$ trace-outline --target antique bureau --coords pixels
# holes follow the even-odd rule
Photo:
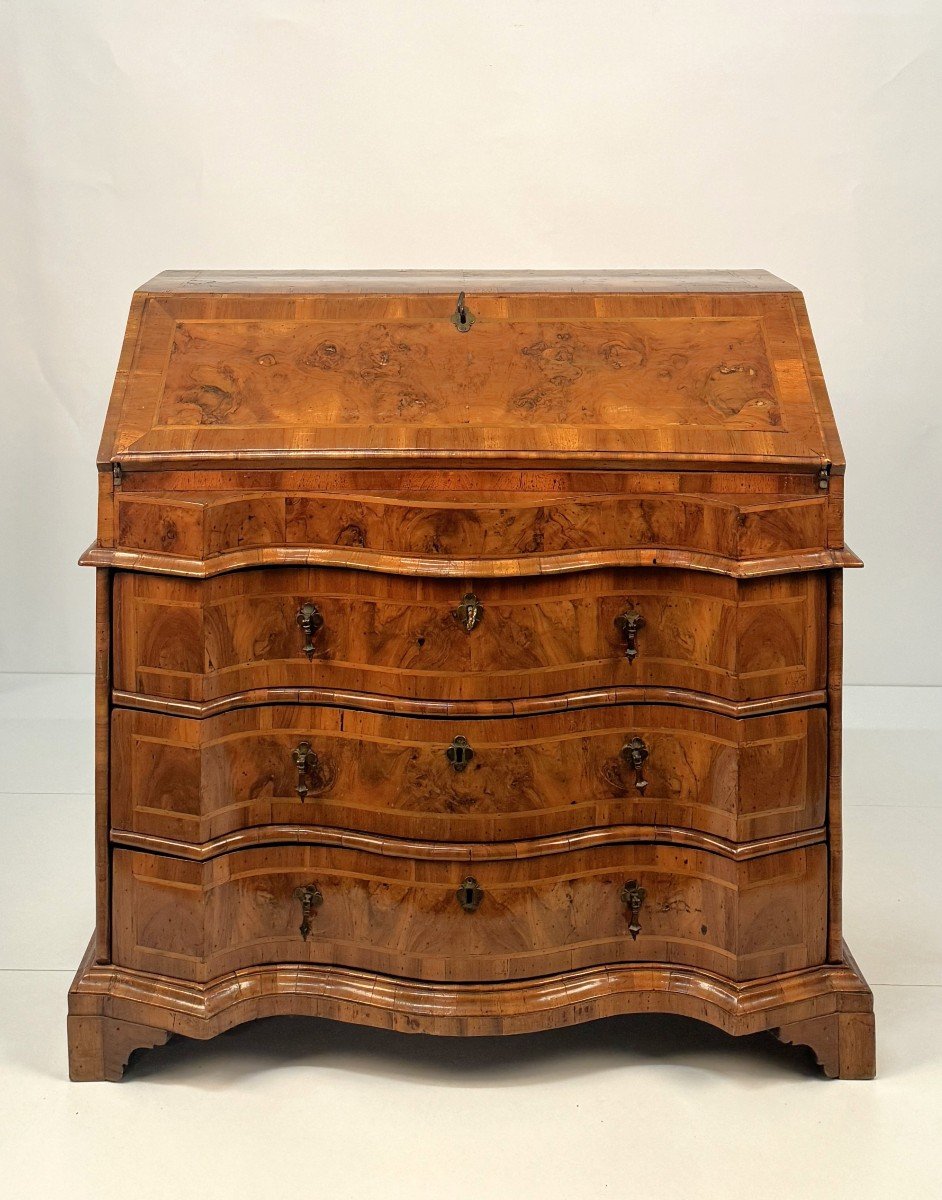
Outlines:
[[[71,1077],[119,1079],[130,1053],[178,1034],[205,1039],[246,1020],[277,1014],[312,1015],[412,1032],[479,1035],[534,1031],[642,1009],[687,1014],[738,1035],[766,1030],[812,1049],[829,1076],[870,1077],[875,1069],[872,998],[841,937],[841,625],[843,568],[860,564],[843,543],[843,459],[801,293],[763,271],[682,273],[164,273],[135,293],[99,457],[99,537],[82,559],[97,572],[97,929],[68,997]]]

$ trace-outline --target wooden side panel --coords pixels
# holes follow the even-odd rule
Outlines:
[[[518,698],[601,688],[640,686],[675,687],[742,701],[817,690],[825,686],[825,585],[821,572],[739,582],[725,577],[669,569],[603,570],[527,581],[479,579],[446,581],[311,568],[266,568],[197,581],[119,572],[116,582],[120,620],[115,669],[116,688],[126,692],[202,703],[258,689],[314,687],[435,701]],[[314,603],[325,621],[314,640],[313,658],[308,661],[296,614],[305,603]],[[634,660],[616,620],[626,612],[640,613],[644,623],[633,640]],[[467,593],[475,595],[480,609],[470,632],[455,616]]]
[[[239,968],[272,962],[330,963],[434,980],[511,980],[610,963],[638,961],[673,962],[713,971],[734,981],[757,978],[822,963],[826,944],[826,851],[822,844],[736,864],[708,853],[654,845],[622,845],[520,861],[475,864],[475,877],[484,894],[476,911],[464,911],[455,896],[467,873],[467,864],[421,862],[324,847],[280,847],[234,852],[201,864],[121,849],[115,850],[115,960],[122,966],[203,982]],[[629,934],[630,914],[620,894],[628,880],[645,889],[636,941]],[[301,937],[302,905],[296,889],[316,886],[324,901],[310,913],[311,936]]]
[[[842,812],[842,683],[843,661],[843,576],[841,571],[828,572],[828,838],[830,857],[829,882],[829,927],[828,952],[830,961],[838,961],[844,953],[842,929],[842,877],[843,855]]]
[[[95,957],[97,962],[109,962],[111,950],[111,881],[110,868],[111,728],[112,655],[112,571],[100,568],[96,573],[95,736],[95,852],[96,912]]]
[[[823,707],[739,720],[675,706],[626,705],[528,717],[470,721],[423,719],[300,705],[247,708],[200,720],[122,709],[114,710],[113,828],[197,843],[254,826],[295,823],[431,841],[504,841],[614,825],[680,826],[739,842],[821,827],[825,811],[826,719]],[[318,758],[303,780],[309,792],[303,802],[295,791],[299,778],[292,751],[307,740]],[[647,746],[643,792],[622,748],[637,735]],[[465,771],[455,771],[445,753],[455,737],[466,737],[474,754]]]

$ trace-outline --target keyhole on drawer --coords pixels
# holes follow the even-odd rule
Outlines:
[[[421,636],[417,638],[417,645],[420,647],[424,647],[426,638]]]
[[[483,897],[483,890],[474,877],[468,877],[462,883],[456,894],[460,906],[467,912],[474,912],[479,906]]]
[[[452,744],[446,749],[446,756],[452,767],[457,772],[462,772],[466,770],[469,763],[474,756],[474,752],[465,737],[459,735],[454,738]]]

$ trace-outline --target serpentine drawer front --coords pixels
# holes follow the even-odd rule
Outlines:
[[[121,572],[115,578],[116,639],[114,681],[119,691],[204,703],[273,688],[339,690],[434,700],[522,698],[609,687],[655,686],[691,690],[740,701],[821,690],[825,685],[825,584],[821,574],[801,574],[742,581],[703,572],[647,569],[601,570],[534,579],[428,579],[332,569],[272,568],[240,571],[201,581]]]
[[[826,925],[826,852],[823,844],[735,863],[716,854],[677,847],[623,845],[504,861],[431,861],[323,847],[271,847],[232,852],[202,863],[123,850],[115,850],[115,959],[120,966],[202,982],[258,963],[293,962],[329,963],[425,979],[501,981],[623,961],[663,961],[699,967],[738,981],[814,966],[824,961]]]
[[[198,844],[256,826],[298,824],[436,841],[496,841],[626,825],[680,826],[739,843],[824,826],[826,783],[826,711],[820,707],[741,719],[668,705],[619,705],[504,719],[425,719],[302,705],[251,707],[200,720],[124,709],[115,709],[112,720],[112,824],[117,829]]]
[[[168,273],[135,292],[100,450],[98,536],[81,561],[96,569],[96,932],[68,996],[71,1077],[118,1079],[132,1051],[179,1035],[205,1039],[252,1018],[291,1013],[435,1034],[511,1034],[637,1011],[682,1013],[739,1036],[764,1031],[811,1047],[829,1075],[865,1078],[874,1072],[872,995],[842,941],[841,642],[844,569],[862,565],[843,542],[844,461],[801,293],[767,273]]]
[[[116,562],[198,576],[261,563],[302,562],[450,575],[485,558],[507,562],[499,574],[538,573],[546,561],[559,568],[655,560],[669,566],[699,561],[740,574],[790,566],[790,556],[828,545],[827,502],[817,494],[730,495],[671,491],[635,494],[607,491],[573,496],[519,489],[517,477],[498,476],[496,488],[482,480],[477,491],[433,495],[385,489],[372,495],[354,489],[341,495],[303,490],[303,483],[273,491],[248,488],[235,494],[161,489],[162,480],[143,475],[114,500]],[[610,489],[619,480],[604,479]],[[554,482],[536,477],[533,484]]]

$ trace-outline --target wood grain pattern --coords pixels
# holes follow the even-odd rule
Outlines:
[[[625,844],[518,861],[480,862],[473,869],[485,896],[476,912],[464,912],[455,896],[467,867],[316,846],[258,848],[225,854],[204,863],[114,849],[114,957],[117,965],[203,982],[248,965],[289,961],[326,963],[444,981],[515,979],[620,961],[679,962],[742,981],[823,963],[826,943],[826,850],[824,844],[737,863],[708,853],[666,846]],[[646,888],[637,941],[628,936],[629,915],[618,894],[628,879]],[[313,884],[324,894],[307,941],[300,935],[301,907],[295,889]]]
[[[422,699],[498,699],[617,686],[677,687],[718,695],[737,701],[822,689],[825,678],[825,587],[822,575],[809,573],[740,583],[725,577],[667,570],[604,571],[536,580],[432,580],[320,569],[246,570],[203,582],[123,572],[115,577],[115,686],[123,691],[202,702],[259,688],[316,687]],[[315,638],[313,660],[308,661],[296,616],[302,604],[314,602],[325,621]],[[638,656],[630,662],[616,619],[627,611],[639,611],[645,623],[634,641]],[[470,634],[454,617],[463,594],[475,594],[483,613]]]
[[[110,740],[112,673],[112,571],[100,568],[96,573],[95,695],[95,757],[94,778],[95,800],[95,862],[96,956],[97,962],[108,962],[111,955],[110,938],[111,890],[109,832],[111,821],[111,745]]]
[[[69,1014],[68,1019],[69,1077],[73,1082],[120,1080],[133,1052],[140,1049],[150,1049],[165,1043],[170,1035],[169,1031],[135,1022],[122,1021],[100,1015],[85,1015]]]
[[[540,420],[585,428],[654,429],[693,424],[709,429],[765,432],[781,430],[784,418],[760,319],[755,316],[662,318],[568,318],[561,321],[490,320],[463,340],[447,320],[364,319],[352,315],[346,318],[284,320],[219,318],[176,321],[153,429],[218,426],[250,428],[371,427],[417,428],[482,425],[517,432]]]
[[[449,464],[448,470],[426,466],[419,460],[395,469],[352,464],[345,468],[280,467],[249,463],[228,470],[208,463],[188,471],[162,468],[159,464],[130,464],[122,478],[120,494],[178,492],[220,494],[263,492],[292,494],[327,493],[383,495],[398,492],[444,497],[472,493],[503,495],[673,495],[684,494],[734,497],[746,501],[749,496],[821,497],[819,473],[795,468],[789,471],[763,469],[762,463],[740,464],[726,472],[707,469],[668,469],[660,459],[639,470],[609,470],[590,465],[574,469],[519,465],[507,470],[485,465],[463,468]],[[841,477],[839,469],[832,464],[831,480]]]
[[[875,1020],[872,1012],[833,1013],[791,1023],[773,1031],[780,1040],[789,1044],[809,1046],[828,1078],[857,1079],[873,1079],[876,1073],[875,1048]]]
[[[600,495],[592,496],[450,494],[447,499],[413,494],[217,494],[131,491],[117,494],[116,544],[119,549],[207,561],[237,552],[298,547],[311,550],[355,552],[351,565],[367,554],[426,559],[509,559],[566,554],[596,555],[616,552],[626,547],[686,551],[734,561],[779,558],[827,550],[827,502],[825,497],[750,496],[747,501],[712,495]]]
[[[804,552],[767,558],[731,559],[698,552],[655,549],[627,549],[599,552],[564,552],[520,558],[427,558],[411,555],[388,554],[347,547],[268,547],[234,551],[206,560],[156,552],[123,550],[92,545],[81,555],[80,565],[128,571],[151,572],[195,579],[208,578],[233,571],[263,566],[322,566],[433,578],[481,578],[526,577],[570,573],[609,567],[633,568],[660,565],[666,568],[686,569],[747,579],[836,568],[862,567],[862,561],[849,549]]]
[[[426,468],[413,462],[400,464],[394,469],[358,468],[354,463],[345,468],[318,469],[279,464],[273,455],[263,465],[247,457],[249,465],[226,470],[206,463],[194,470],[164,469],[159,462],[123,462],[120,486],[114,487],[111,462],[100,464],[100,510],[98,546],[114,548],[117,501],[137,493],[153,496],[180,493],[211,498],[215,496],[290,495],[320,494],[385,495],[398,492],[446,500],[460,494],[504,496],[537,495],[564,497],[589,495],[628,496],[662,495],[727,496],[743,502],[754,496],[821,499],[822,492],[817,472],[784,469],[762,470],[762,462],[741,464],[735,469],[722,471],[665,469],[664,461],[654,460],[642,470],[600,470],[597,463],[585,463],[577,470],[543,468],[518,464],[511,470],[478,465],[470,470],[449,462],[447,470]],[[843,548],[842,527],[832,501],[844,467],[832,464],[827,500],[831,550]]]
[[[828,776],[827,793],[829,864],[829,955],[836,958],[842,951],[843,944],[842,921],[843,827],[842,814],[842,759],[843,753],[842,726],[843,626],[843,575],[836,571],[828,573],[828,639],[827,644],[828,666]]]
[[[532,980],[482,984],[421,982],[332,966],[304,964],[253,966],[201,985],[111,966],[97,967],[87,955],[69,992],[69,1014],[84,1016],[112,1015],[116,1021],[147,1022],[153,1031],[172,1032],[199,1039],[210,1038],[245,1021],[277,1015],[321,1017],[412,1033],[452,1036],[495,1036],[551,1029],[626,1013],[669,1012],[706,1022],[736,1037],[781,1028],[786,1020],[803,1021],[840,1014],[866,1016],[872,1013],[872,995],[852,958],[755,982],[736,983],[720,976],[675,964],[627,963],[573,971]],[[858,1065],[844,1055],[839,1064],[842,1071]]]
[[[825,812],[826,719],[823,707],[740,720],[668,706],[629,705],[531,717],[465,722],[396,717],[329,708],[294,705],[249,708],[200,721],[118,709],[113,717],[113,827],[198,842],[255,825],[299,823],[435,841],[502,841],[618,824],[671,825],[704,831],[738,842],[821,826]],[[319,763],[305,781],[311,791],[302,803],[295,790],[298,774],[291,753],[302,740],[309,741]],[[621,751],[631,737],[642,736],[648,748],[643,796]],[[465,772],[454,771],[445,752],[456,736],[467,736],[475,755]]]
[[[838,462],[819,411],[828,398],[812,392],[802,351],[802,314],[776,285],[768,290],[661,293],[627,283],[624,293],[577,291],[513,294],[483,289],[468,297],[477,322],[466,336],[451,325],[457,295],[364,293],[221,296],[192,289],[146,293],[131,373],[105,456],[186,464],[255,451],[334,461],[439,455],[456,462],[534,456],[562,462],[602,454],[627,466],[660,457],[693,463],[761,460],[771,464]]]
[[[68,997],[72,1078],[118,1078],[132,1052],[176,1033],[205,1038],[258,1015],[317,1015],[414,1032],[484,1034],[547,1029],[621,1012],[664,1011],[702,1018],[736,1035],[764,1029],[811,1048],[828,1075],[866,1079],[874,1070],[873,998],[841,940],[841,575],[861,561],[844,545],[844,458],[801,293],[766,273],[174,273],[159,277],[135,293],[99,454],[98,539],[80,561],[98,568],[96,670],[96,934]],[[306,654],[294,615],[308,602],[325,618]],[[462,629],[452,613],[471,590],[484,610]],[[460,290],[475,319],[468,333],[451,323]],[[632,662],[616,617],[637,610]],[[303,889],[320,889],[301,935]]]

